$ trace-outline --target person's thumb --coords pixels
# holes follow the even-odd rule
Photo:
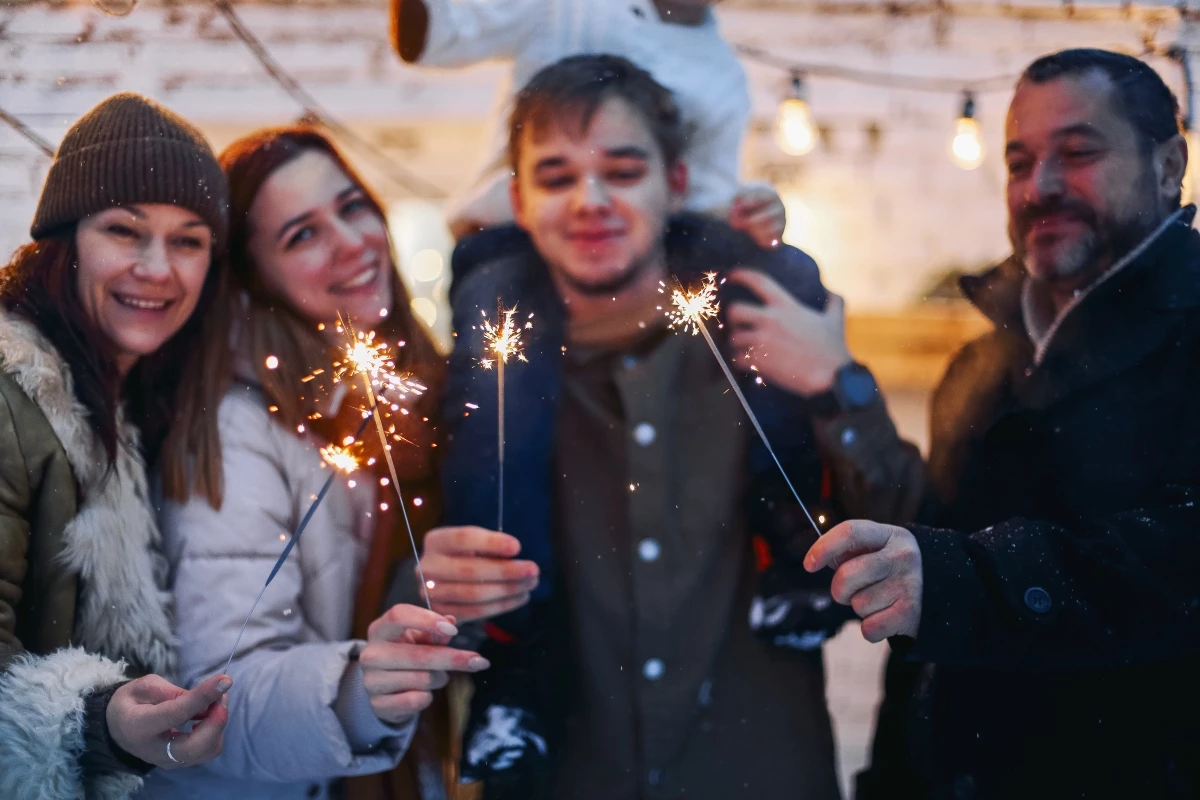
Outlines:
[[[181,726],[203,712],[223,697],[232,685],[232,680],[228,675],[221,674],[212,676],[190,690],[179,689],[179,694],[172,698],[156,704],[144,712],[145,722],[159,732],[165,732]]]

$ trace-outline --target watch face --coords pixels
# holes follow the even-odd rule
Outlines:
[[[863,369],[852,369],[843,373],[841,384],[843,395],[848,403],[854,407],[864,407],[870,404],[875,398],[877,387],[875,381],[870,373]]]

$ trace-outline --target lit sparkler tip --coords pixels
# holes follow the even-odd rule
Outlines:
[[[698,334],[704,321],[716,316],[719,310],[716,294],[717,288],[716,273],[710,272],[705,274],[703,283],[698,290],[687,290],[680,287],[671,291],[672,307],[665,312],[670,322],[670,327],[678,329],[690,328],[693,335]]]
[[[350,446],[342,446],[330,445],[320,448],[320,454],[323,460],[331,467],[346,474],[350,474],[359,468],[359,461],[352,451]]]
[[[523,352],[523,345],[521,338],[524,330],[530,330],[533,326],[532,321],[527,321],[522,327],[518,327],[514,319],[517,310],[515,306],[510,309],[501,309],[496,323],[486,318],[486,313],[481,311],[484,317],[482,324],[486,349],[494,358],[479,359],[480,366],[486,369],[491,369],[497,361],[506,365],[513,357],[522,362],[528,362]]]

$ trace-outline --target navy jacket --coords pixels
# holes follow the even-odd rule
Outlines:
[[[532,328],[522,332],[527,363],[511,361],[506,369],[505,530],[522,542],[522,556],[538,563],[543,578],[534,599],[549,598],[555,587],[555,567],[552,549],[552,463],[564,333],[564,311],[544,263],[529,246],[513,256],[458,269],[451,298],[456,340],[450,363],[444,409],[446,440],[442,457],[446,524],[496,527],[498,511],[497,375],[478,366],[486,354],[481,323],[484,315],[495,321],[499,302],[518,305],[517,318],[523,325],[532,313]],[[828,296],[812,258],[787,245],[771,252],[758,248],[752,240],[721,223],[688,214],[672,221],[666,240],[670,271],[686,288],[699,285],[707,271],[722,275],[739,266],[763,270],[810,307],[823,308]],[[741,378],[742,388],[781,461],[807,505],[820,501],[822,466],[805,400],[775,387],[755,385],[751,378]],[[746,503],[750,530],[765,537],[776,556],[793,555],[798,562],[812,542],[813,533],[761,442],[755,440],[750,451],[751,487]],[[722,313],[732,299],[752,299],[744,289],[730,285],[718,290]],[[510,229],[510,248],[522,235]],[[710,330],[722,341],[716,323],[709,321]]]

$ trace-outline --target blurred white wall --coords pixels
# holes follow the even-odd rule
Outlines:
[[[748,63],[756,117],[743,153],[747,177],[774,180],[792,212],[787,238],[816,255],[832,288],[846,296],[852,310],[892,310],[913,302],[936,277],[952,269],[978,269],[1006,255],[1001,141],[1007,89],[978,96],[978,115],[989,154],[980,168],[967,173],[951,164],[945,148],[962,103],[958,94],[873,87],[815,75],[808,80],[812,114],[826,135],[815,151],[801,159],[783,154],[774,143],[772,122],[789,77],[778,69]],[[69,122],[108,93],[122,89],[143,91],[197,122],[219,146],[255,126],[294,120],[302,111],[268,76],[207,2],[162,3],[145,0],[129,17],[108,17],[85,2],[32,3],[7,0],[0,6],[0,104],[55,143]],[[1140,52],[1147,40],[1169,45],[1180,33],[1176,4],[1122,11],[1115,4],[1075,3],[1072,18],[1061,4],[972,5],[889,3],[797,0],[728,0],[719,10],[727,37],[792,59],[894,73],[968,80],[1016,73],[1038,54],[1068,46],[1091,45]],[[412,172],[450,193],[463,186],[484,154],[483,121],[506,69],[497,63],[459,71],[418,70],[401,66],[388,48],[385,0],[301,0],[288,4],[240,4],[243,19],[322,104]],[[0,124],[0,252],[8,252],[23,240],[47,161],[6,127]],[[352,153],[394,211],[394,228],[404,264],[429,248],[445,257],[450,243],[429,204],[405,204],[404,190]],[[412,282],[424,316],[444,333],[444,277]],[[1182,83],[1177,65],[1160,58],[1154,62],[1174,87]],[[423,256],[422,275],[432,271],[432,256]]]

